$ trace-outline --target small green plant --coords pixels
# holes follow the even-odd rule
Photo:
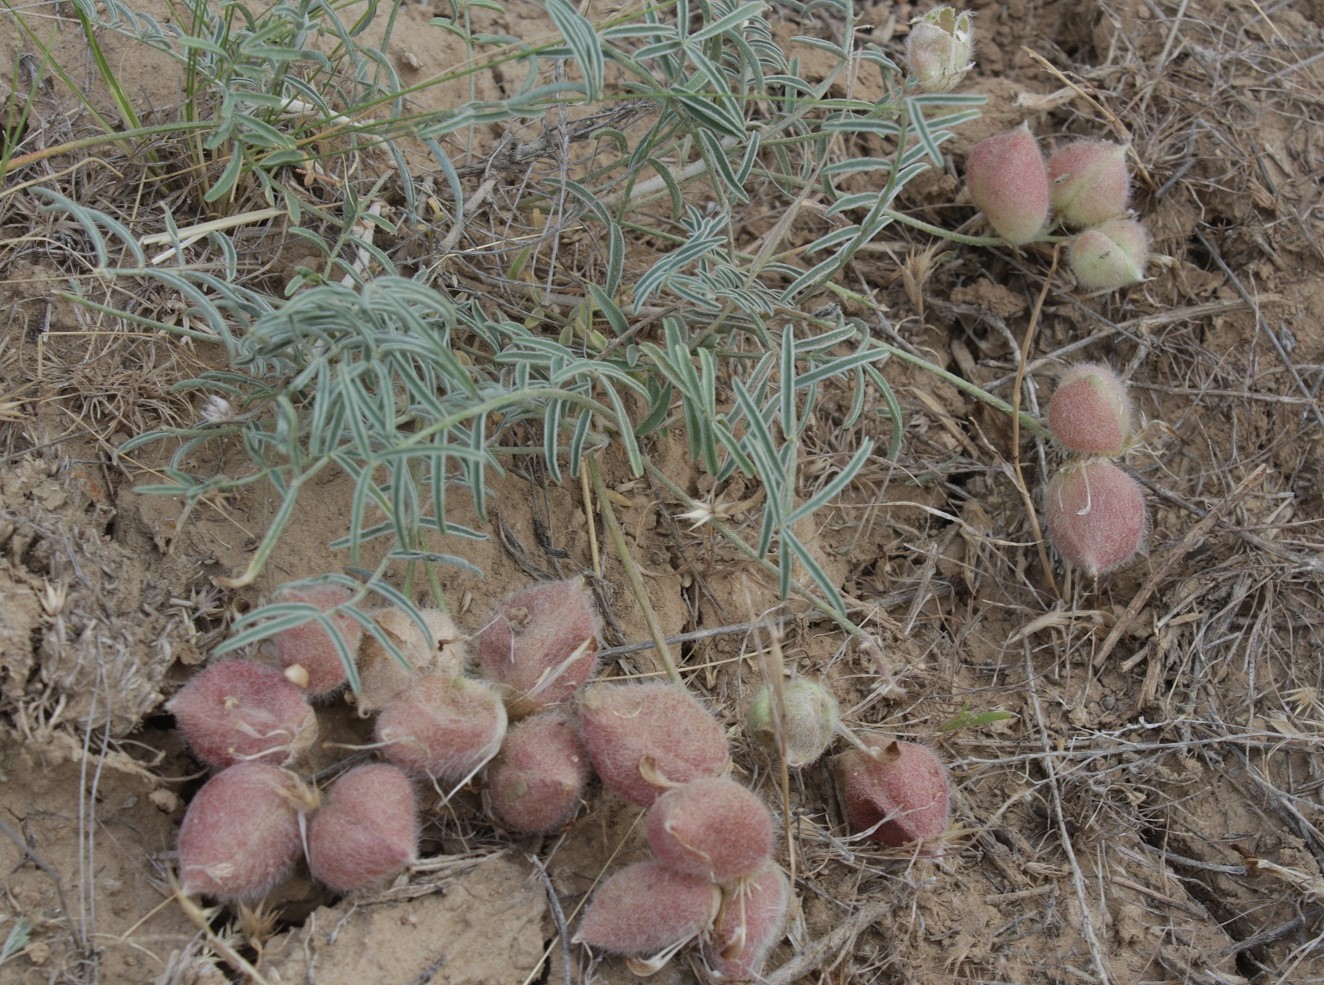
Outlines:
[[[838,702],[822,684],[806,676],[796,676],[778,686],[771,682],[760,688],[751,701],[746,716],[746,729],[752,738],[770,752],[784,751],[786,764],[794,769],[818,761],[835,737],[840,723],[840,710]]]

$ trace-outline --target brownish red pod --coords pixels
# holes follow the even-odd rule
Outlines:
[[[863,741],[868,750],[851,749],[832,758],[832,768],[839,799],[850,831],[861,833],[887,847],[900,847],[918,843],[923,854],[932,855],[941,853],[941,837],[946,829],[949,815],[949,781],[946,767],[931,748],[920,744],[875,736]]]
[[[245,762],[230,766],[213,776],[192,798],[181,824],[178,841],[180,889],[189,894],[199,894],[227,901],[250,902],[263,896],[287,875],[299,857],[302,845],[300,816],[316,808],[317,794],[291,772],[265,763]]]
[[[672,787],[704,776],[716,776],[726,771],[730,761],[725,734],[719,722],[681,686],[655,682],[641,684],[604,682],[591,685],[580,695],[579,706],[582,735],[593,765],[605,785],[625,800],[647,807],[661,794]]]
[[[646,837],[654,857],[673,868],[720,884],[751,875],[770,857],[773,845],[773,823],[768,809],[752,791],[728,776],[698,778],[663,793],[650,808],[646,820]]]
[[[312,875],[334,890],[345,892],[368,888],[393,877],[416,860],[418,841],[418,825],[415,793],[408,775],[393,765],[377,763],[360,765],[347,771],[332,784],[323,803],[310,822],[308,832],[308,862]]]
[[[597,662],[597,620],[581,577],[536,585],[512,594],[500,603],[477,638],[478,672],[501,688],[511,717],[518,718],[567,701],[591,677]]]
[[[317,719],[303,692],[275,669],[246,660],[222,660],[203,669],[166,703],[186,741],[199,759],[218,769],[243,761],[263,762],[280,767],[305,752],[317,735]]]
[[[591,770],[588,754],[573,722],[562,712],[551,709],[523,719],[511,728],[498,755],[488,768],[488,799],[496,819],[508,829],[523,834],[544,833],[560,827],[572,818],[578,807]]]

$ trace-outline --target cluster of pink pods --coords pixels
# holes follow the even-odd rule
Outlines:
[[[279,589],[278,600],[311,606],[319,617],[273,636],[271,664],[225,658],[201,671],[167,703],[195,754],[216,771],[188,806],[179,834],[179,879],[183,892],[247,903],[273,890],[304,858],[312,876],[336,892],[354,892],[380,885],[413,865],[418,855],[420,791],[458,787],[478,777],[492,820],[515,835],[555,832],[575,817],[591,775],[622,800],[641,808],[650,857],[612,873],[595,891],[574,936],[590,948],[624,956],[637,971],[654,970],[695,939],[714,981],[755,981],[782,931],[791,896],[790,881],[775,860],[773,815],[754,792],[731,777],[732,760],[724,726],[679,683],[590,681],[597,666],[597,619],[581,579],[529,587],[502,600],[470,642],[471,661],[452,621],[441,611],[355,613],[349,591],[337,584],[302,583]],[[833,771],[849,827],[887,846],[914,845],[932,855],[947,822],[947,776],[936,756],[922,745],[881,741],[834,758]],[[352,653],[359,686],[351,698],[361,716],[373,716],[375,760],[346,769],[323,791],[302,773],[318,729],[317,704],[345,687],[345,652]],[[838,728],[839,709],[824,688],[799,677],[778,691],[778,750],[793,766],[821,757]],[[748,731],[753,739],[768,742],[770,698],[763,694],[752,703]]]
[[[1126,164],[1126,147],[1109,141],[1086,139],[1070,142],[1045,159],[1037,141],[1025,125],[984,140],[973,148],[967,161],[967,185],[972,201],[1000,237],[1014,245],[1024,245],[1041,237],[1053,217],[1073,233],[1068,245],[1068,262],[1079,286],[1088,290],[1112,290],[1142,281],[1149,248],[1149,235],[1144,225],[1128,215],[1132,182]]]

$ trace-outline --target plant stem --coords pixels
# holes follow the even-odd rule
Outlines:
[[[657,617],[650,603],[637,566],[626,543],[623,531],[612,509],[597,459],[588,456],[585,461],[595,496],[609,536],[624,568],[632,590],[643,614],[654,643],[658,659],[671,682],[683,686],[683,681],[672,658],[670,649]]]

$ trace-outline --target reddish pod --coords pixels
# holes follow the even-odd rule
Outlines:
[[[590,774],[589,757],[573,723],[562,713],[554,710],[537,714],[524,719],[511,728],[498,755],[488,769],[488,797],[497,819],[508,829],[525,834],[548,832],[560,827],[574,816]]]
[[[835,784],[849,828],[855,832],[868,832],[871,839],[889,847],[899,847],[919,842],[922,854],[940,854],[940,839],[947,826],[949,806],[949,781],[946,767],[932,750],[925,746],[905,741],[875,738],[864,742],[870,751],[851,749],[833,758],[832,763]]]
[[[661,795],[650,808],[646,821],[646,838],[655,857],[671,868],[718,883],[726,883],[750,875],[770,857],[773,845],[773,823],[768,809],[752,791],[728,777],[703,777],[674,788]]]
[[[419,678],[393,698],[378,716],[375,731],[386,759],[414,774],[430,776],[447,783],[463,783],[496,754],[506,734],[507,720],[505,708],[496,690],[485,682],[461,676],[430,674]]]
[[[325,802],[313,817],[308,830],[308,863],[313,876],[334,890],[345,892],[367,888],[392,877],[414,862],[417,854],[418,828],[415,794],[411,780],[397,767],[386,764],[365,764],[347,771],[331,786]]]
[[[791,892],[789,880],[779,865],[769,859],[749,876],[724,889],[722,905],[711,933],[704,941],[702,956],[716,982],[758,981],[768,954],[783,934]]]
[[[209,765],[220,769],[241,761],[255,761],[280,766],[305,753],[317,735],[317,719],[303,692],[275,669],[245,660],[222,660],[202,670],[166,703],[186,741],[198,757]]]
[[[335,641],[325,628],[316,619],[304,623],[276,634],[273,639],[277,660],[289,678],[315,698],[329,694],[345,683],[347,676],[346,664]],[[348,602],[354,596],[350,589],[340,584],[308,582],[284,585],[273,594],[276,602],[309,604],[324,614]],[[356,654],[363,635],[363,627],[351,614],[338,612],[328,617],[334,632],[352,658]]]
[[[300,815],[314,809],[317,795],[291,772],[263,763],[237,763],[214,775],[193,797],[182,821],[178,839],[180,888],[187,894],[201,894],[222,900],[247,902],[262,897],[289,873],[301,851]]]
[[[1066,226],[1077,229],[1095,226],[1126,213],[1130,197],[1130,177],[1126,165],[1126,147],[1112,142],[1101,140],[1077,140],[1066,145],[1051,155],[1047,163],[1052,209]]]
[[[660,683],[631,684],[600,683],[589,686],[580,696],[579,707],[583,738],[594,767],[604,784],[623,799],[647,807],[666,789],[692,780],[725,772],[730,762],[726,738],[720,723],[682,686]]]
[[[656,861],[643,861],[619,870],[600,885],[592,898],[573,941],[615,954],[639,958],[650,958],[679,946],[708,930],[720,904],[721,890],[705,879],[677,872]]]
[[[1095,460],[1067,467],[1057,473],[1048,486],[1046,516],[1049,539],[1066,562],[1095,577],[1117,568],[1134,557],[1144,543],[1148,525],[1143,491],[1135,479],[1109,461]]]
[[[972,201],[983,213],[998,235],[1012,245],[1022,245],[1035,239],[1047,224],[1049,209],[1049,187],[1046,166],[1039,145],[1025,124],[1016,129],[981,141],[972,149],[967,162],[967,184]]]
[[[597,621],[581,577],[538,585],[516,592],[501,602],[480,634],[477,642],[479,672],[502,689],[511,716],[517,718],[566,701],[590,678],[597,664]]]
[[[1096,363],[1084,363],[1072,367],[1063,374],[1050,400],[1047,413],[1048,424],[1055,437],[1069,451],[1081,454],[1121,455],[1126,448],[1131,432],[1131,407],[1126,385],[1110,367]]]
[[[388,608],[373,613],[372,618],[378,629],[397,649],[407,663],[403,663],[371,632],[365,631],[357,656],[360,686],[354,702],[361,717],[377,712],[415,678],[425,673],[459,675],[463,670],[464,648],[459,631],[448,614],[438,609],[424,609],[417,612],[427,626],[426,634],[409,614],[398,608]]]

